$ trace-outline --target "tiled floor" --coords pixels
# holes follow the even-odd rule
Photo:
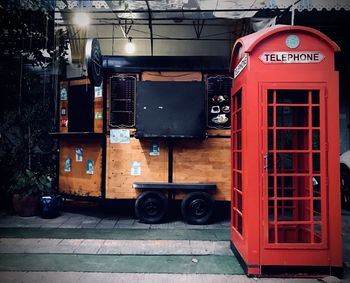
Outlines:
[[[227,269],[231,274],[198,274],[206,271],[206,266],[202,271],[195,269],[197,274],[185,274],[192,270],[180,270],[166,274],[161,274],[168,266],[162,271],[162,262],[181,261],[187,269],[186,259],[190,261],[189,265],[198,263],[198,258],[208,264],[208,273],[220,262],[219,266],[227,263],[233,257],[228,243],[230,223],[228,215],[217,219],[210,225],[189,225],[182,221],[179,215],[172,216],[167,223],[151,225],[141,223],[134,218],[132,209],[102,209],[96,206],[88,206],[76,207],[70,202],[58,218],[52,219],[43,219],[39,216],[23,218],[6,212],[0,212],[0,229],[12,232],[12,236],[0,238],[0,256],[8,263],[22,256],[22,264],[30,264],[32,260],[43,260],[47,257],[64,265],[65,261],[62,256],[72,261],[75,255],[93,268],[88,272],[80,271],[70,272],[69,264],[63,269],[58,268],[55,273],[51,269],[55,267],[54,263],[48,264],[46,272],[35,270],[24,272],[16,267],[12,272],[0,271],[0,282],[82,282],[92,282],[98,280],[108,282],[158,282],[166,280],[168,282],[277,282],[319,282],[312,279],[294,279],[248,278],[241,275],[242,269],[236,273],[231,268]],[[103,264],[104,256],[115,256],[114,261],[128,265],[129,261],[124,258],[129,256],[131,261],[140,262],[142,255],[151,264],[149,273],[127,273],[128,267],[121,273],[110,273],[104,265],[105,271],[100,273],[94,271],[97,264]],[[345,278],[341,282],[350,282],[350,211],[342,211],[343,227],[343,245],[345,269]],[[23,232],[23,228],[27,228],[26,232],[39,232],[33,236],[13,237],[13,231]],[[65,238],[66,231],[77,231],[76,236]],[[159,264],[159,272],[152,272],[158,268],[152,265],[152,259],[155,264]],[[38,237],[42,234],[47,236]]]

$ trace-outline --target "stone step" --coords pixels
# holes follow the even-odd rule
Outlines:
[[[32,238],[28,239],[20,238],[0,238],[0,253],[61,253],[84,254],[104,254],[127,255],[233,255],[230,249],[229,241],[207,241],[185,240],[109,240],[87,239],[50,239]]]
[[[190,240],[213,241],[230,241],[230,229],[147,229],[130,229],[126,228],[122,229],[105,229],[83,228],[28,228],[18,227],[16,228],[0,228],[0,238],[38,238],[73,239],[88,239],[121,240]]]
[[[146,283],[165,282],[172,283],[183,282],[194,283],[198,282],[205,283],[253,283],[257,282],[266,283],[316,283],[321,281],[315,279],[307,279],[303,278],[299,279],[281,278],[250,278],[244,275],[207,274],[165,274],[143,273],[98,273],[90,272],[88,273],[78,272],[0,272],[0,277],[3,283],[30,283],[34,282],[55,283],[94,283],[98,282],[111,283]]]
[[[230,255],[115,255],[111,254],[107,255],[97,254],[71,254],[33,253],[0,253],[0,271],[17,271],[38,272],[36,271],[48,272],[52,271],[59,272],[89,272],[112,273],[156,273],[179,274],[236,274],[243,275],[244,273],[236,258]]]

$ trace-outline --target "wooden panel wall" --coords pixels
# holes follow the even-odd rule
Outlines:
[[[208,136],[212,137],[223,136],[230,138],[231,134],[231,130],[227,129],[229,130],[223,129],[207,129],[207,132]]]
[[[97,133],[102,133],[103,131],[103,97],[96,97],[95,95],[94,100],[94,132]],[[103,88],[102,84],[101,87],[102,88]]]
[[[106,198],[111,199],[133,199],[137,197],[138,192],[131,187],[134,182],[166,182],[168,177],[168,154],[166,146],[164,142],[160,141],[160,156],[149,156],[151,140],[139,140],[132,137],[129,144],[111,144],[109,138],[107,138],[107,152],[106,185]],[[141,176],[131,176],[131,161],[141,161]]]
[[[216,183],[217,187],[217,190],[214,196],[215,200],[224,200],[229,201],[231,197],[230,188],[230,138],[209,138],[205,140],[186,140],[174,142],[174,182],[183,183],[183,182],[194,183]]]
[[[67,97],[66,99],[68,98],[68,82],[60,82],[60,90],[59,115],[59,131],[63,133],[69,132],[68,131],[68,123],[67,125],[68,117],[68,100],[64,100],[62,100],[61,93],[62,89],[65,89],[67,92]],[[62,112],[63,110],[64,112],[64,113]]]
[[[62,193],[83,196],[94,196],[96,197],[101,196],[101,187],[102,165],[102,153],[101,142],[97,140],[81,139],[71,138],[68,140],[65,139],[60,141],[59,180],[59,191]],[[86,160],[94,160],[94,174],[89,176],[86,172]],[[75,152],[76,148],[83,148],[83,158],[82,162],[76,162]],[[71,158],[71,172],[64,172],[64,162],[65,158]]]
[[[199,72],[143,72],[142,75],[142,80],[145,81],[202,81],[202,74]]]

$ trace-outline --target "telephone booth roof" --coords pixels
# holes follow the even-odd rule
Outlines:
[[[296,32],[301,32],[309,34],[319,38],[327,44],[332,48],[334,52],[340,52],[339,46],[328,37],[319,31],[312,28],[301,26],[275,25],[275,26],[269,27],[248,35],[240,38],[236,41],[232,50],[230,65],[230,72],[234,69],[238,54],[251,53],[257,45],[258,45],[266,39],[278,33],[289,31]],[[243,48],[240,50],[241,46]]]

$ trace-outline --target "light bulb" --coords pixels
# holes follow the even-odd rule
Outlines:
[[[80,27],[84,27],[88,26],[90,22],[90,18],[88,14],[88,13],[83,12],[79,12],[74,14],[73,22]]]
[[[135,47],[134,43],[133,43],[131,38],[129,38],[127,44],[125,46],[125,50],[127,54],[133,54],[135,51]]]

